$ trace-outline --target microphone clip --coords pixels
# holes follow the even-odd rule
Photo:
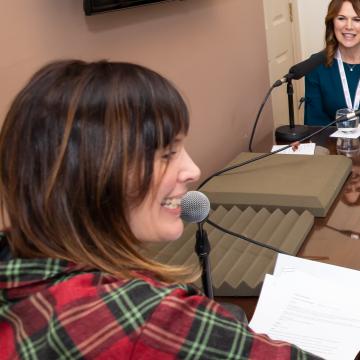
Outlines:
[[[195,250],[198,256],[199,260],[202,270],[202,275],[201,275],[204,293],[208,298],[212,299],[214,298],[212,282],[211,275],[211,268],[210,264],[209,255],[211,247],[208,238],[207,233],[203,227],[203,222],[198,222],[198,229],[196,233],[196,239]]]
[[[287,82],[290,80],[291,82],[291,79],[289,79],[288,75],[285,75],[284,77],[280,79],[275,81],[273,85],[273,88],[278,87]]]
[[[199,257],[203,257],[208,255],[210,252],[211,248],[210,243],[208,239],[207,233],[203,228],[203,222],[199,223],[198,224],[198,229],[196,233],[196,240],[195,249],[196,253]]]

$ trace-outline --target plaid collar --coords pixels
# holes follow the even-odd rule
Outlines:
[[[77,273],[81,272],[75,264],[64,260],[48,258],[31,259],[13,258],[11,257],[9,248],[3,246],[1,250],[0,265],[0,304],[8,301],[12,301],[27,297],[37,291],[63,281]]]
[[[43,282],[49,279],[53,279],[68,273],[70,269],[74,267],[74,265],[64,260],[45,258],[47,259],[12,259],[8,261],[0,261],[0,289],[7,289],[20,287],[40,282]]]

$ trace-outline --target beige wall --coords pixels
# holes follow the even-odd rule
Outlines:
[[[105,58],[117,61],[129,61],[139,63],[158,71],[173,81],[187,100],[192,118],[191,130],[187,143],[189,151],[203,171],[203,177],[223,166],[238,153],[247,149],[251,128],[260,105],[269,87],[263,15],[262,0],[195,0],[175,1],[88,17],[83,16],[82,0],[20,0],[1,2],[0,29],[1,56],[0,69],[0,114],[2,119],[12,98],[32,73],[43,64],[53,59],[74,57],[89,60]],[[272,138],[272,120],[269,103],[265,108],[258,127],[254,149],[258,151],[270,150]]]

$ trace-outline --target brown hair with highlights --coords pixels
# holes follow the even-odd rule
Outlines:
[[[326,29],[325,34],[325,39],[326,49],[325,47],[326,55],[326,66],[331,66],[333,61],[339,44],[336,38],[334,30],[334,20],[338,15],[344,2],[350,2],[358,16],[360,16],[360,0],[332,0],[329,4],[327,14],[325,18],[325,25]]]
[[[67,260],[88,268],[95,268],[119,277],[127,278],[135,276],[134,270],[151,271],[160,279],[168,282],[193,280],[193,270],[159,264],[141,255],[138,250],[142,245],[131,232],[127,218],[130,207],[140,204],[152,188],[154,158],[157,150],[171,146],[177,135],[187,133],[189,125],[188,110],[180,94],[170,82],[156,72],[136,64],[102,61],[88,63],[77,60],[64,60],[48,64],[38,71],[16,97],[9,110],[0,134],[0,186],[1,208],[8,213],[11,225],[8,234],[8,240],[13,256],[27,258],[47,257]]]

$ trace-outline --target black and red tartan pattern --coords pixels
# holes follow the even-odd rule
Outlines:
[[[239,322],[216,302],[208,299],[191,286],[179,285],[173,286],[158,282],[148,275],[138,274],[138,279],[128,280],[120,280],[96,271],[78,271],[74,265],[63,261],[51,259],[28,260],[16,259],[0,263],[0,359],[70,359],[155,359],[159,360],[182,359],[316,359],[318,358],[284,342],[270,340],[266,335],[255,334],[244,324]]]

